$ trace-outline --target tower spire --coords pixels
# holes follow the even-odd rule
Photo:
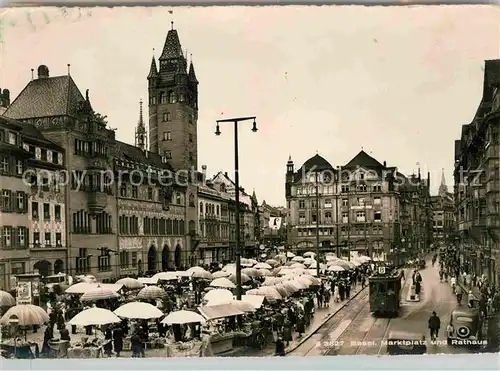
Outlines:
[[[446,183],[445,177],[444,168],[442,168],[442,172],[441,181],[439,189],[439,194],[441,195],[445,195],[448,191],[448,189]]]
[[[139,119],[136,130],[135,137],[135,145],[141,149],[142,150],[146,150],[147,148],[146,137],[146,131],[145,124],[143,118],[143,102],[141,98],[139,102],[140,106]]]

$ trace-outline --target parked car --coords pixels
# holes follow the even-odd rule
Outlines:
[[[471,308],[467,309],[456,309],[452,311],[449,324],[447,330],[448,334],[447,335],[448,344],[455,346],[470,347],[474,348],[486,345],[487,341],[483,339],[482,329],[483,331],[483,320],[477,309]]]

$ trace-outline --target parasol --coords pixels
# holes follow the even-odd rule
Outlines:
[[[5,291],[0,291],[0,306],[12,306],[16,305],[16,301],[13,296],[9,293]]]
[[[109,310],[101,308],[90,308],[79,313],[70,320],[69,323],[71,325],[81,326],[100,325],[105,325],[113,323],[120,323],[121,319]]]
[[[120,284],[121,284],[128,289],[132,289],[131,290],[135,289],[139,289],[144,287],[144,284],[140,282],[136,279],[128,277],[120,279],[115,283]]]
[[[229,277],[232,273],[225,271],[224,271],[213,272],[212,277],[214,279],[224,277]]]
[[[149,286],[140,290],[140,291],[137,296],[138,299],[143,299],[150,300],[164,297],[167,295],[165,291],[161,288],[157,286]]]
[[[110,288],[102,287],[99,286],[93,290],[84,293],[80,299],[82,301],[95,301],[116,298],[120,296],[115,292],[109,289]]]
[[[123,318],[138,319],[154,319],[162,317],[164,315],[163,312],[156,307],[151,304],[147,303],[139,302],[133,302],[122,305],[113,312],[118,316]]]
[[[3,325],[8,325],[13,318],[17,318],[19,326],[40,325],[49,321],[49,317],[45,310],[38,306],[30,304],[22,304],[11,307],[2,317],[0,323]]]
[[[167,315],[162,321],[163,324],[171,325],[176,324],[201,323],[204,324],[205,320],[201,315],[195,312],[183,310],[179,310],[181,311],[172,312]]]
[[[225,288],[229,288],[232,289],[237,287],[228,279],[224,277],[221,278],[218,278],[214,280],[210,283],[210,286],[215,287]]]

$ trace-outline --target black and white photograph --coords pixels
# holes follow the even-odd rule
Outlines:
[[[500,14],[494,5],[402,6],[151,6],[25,7],[12,5],[0,9],[0,353],[3,359],[106,359],[129,358],[456,355],[500,352]]]

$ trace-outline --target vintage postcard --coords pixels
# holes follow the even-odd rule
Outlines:
[[[172,7],[2,8],[0,22],[0,264],[1,354],[3,358],[73,358],[295,356],[469,354],[499,351],[500,324],[500,160],[500,100],[499,11],[493,6],[392,7],[316,6],[211,7]]]

